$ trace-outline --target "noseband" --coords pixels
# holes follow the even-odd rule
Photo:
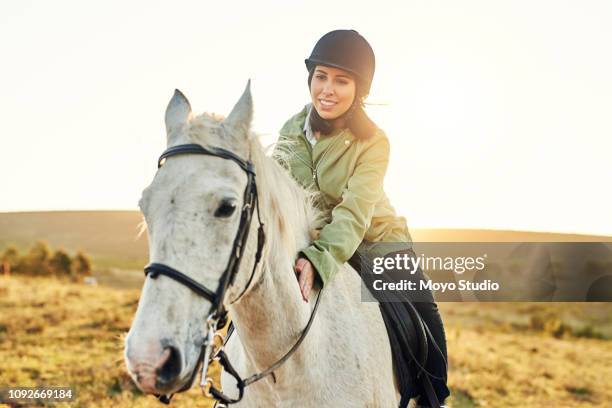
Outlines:
[[[179,271],[167,265],[160,263],[151,263],[144,268],[145,275],[155,279],[160,275],[164,275],[186,286],[199,295],[210,301],[211,305],[206,323],[207,327],[207,335],[202,344],[200,354],[194,370],[190,376],[189,380],[179,392],[189,389],[197,373],[200,363],[202,363],[202,373],[200,385],[206,396],[213,398],[224,405],[238,402],[242,399],[244,392],[244,387],[265,377],[270,374],[287,360],[299,346],[308,333],[319,305],[320,293],[317,297],[316,303],[306,327],[297,342],[282,358],[265,371],[243,380],[232,366],[223,350],[224,342],[216,351],[213,357],[214,338],[218,327],[223,327],[227,320],[227,311],[224,305],[224,301],[227,289],[234,281],[239,269],[243,251],[247,241],[254,209],[257,208],[258,228],[255,260],[251,274],[245,286],[241,292],[231,303],[238,301],[244,294],[250,286],[257,267],[260,261],[265,240],[264,225],[260,219],[259,203],[254,168],[251,162],[244,160],[232,152],[219,147],[210,147],[206,148],[198,144],[184,144],[171,147],[164,151],[158,160],[158,169],[162,167],[168,157],[189,154],[209,155],[234,161],[247,173],[247,183],[244,193],[243,207],[241,211],[239,227],[233,243],[233,247],[226,268],[221,277],[216,291],[211,290]],[[239,393],[239,397],[235,399],[230,398],[214,387],[210,378],[206,378],[207,369],[212,357],[218,360],[228,373],[234,377],[237,382]],[[157,396],[160,401],[168,405],[174,394]],[[233,328],[228,329],[228,337]]]

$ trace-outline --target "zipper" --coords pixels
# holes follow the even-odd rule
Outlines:
[[[346,132],[343,129],[339,134],[334,137],[338,138],[331,144],[323,152],[319,158],[317,165],[314,164],[313,153],[313,147],[310,143],[303,132],[300,137],[303,143],[306,143],[307,150],[310,152],[311,164],[302,158],[299,154],[295,154],[296,158],[308,167],[311,172],[312,176],[312,180],[315,184],[318,190],[320,190],[317,177],[317,171],[319,166],[323,159],[334,146],[342,139],[341,136]]]
[[[307,149],[310,153],[311,161],[311,163],[310,163],[306,161],[298,154],[294,155],[311,170],[311,172],[314,172],[314,168],[312,162],[312,146],[311,146],[309,141],[306,139],[305,135],[302,135],[301,140],[306,143]]]
[[[318,160],[316,165],[314,165],[314,158],[313,161],[313,167],[311,167],[313,180],[316,184],[318,189],[320,189],[318,184],[317,173],[318,168],[323,159],[331,149],[333,147],[337,144],[338,144],[338,141],[342,139],[341,137],[345,132],[345,130],[342,130],[339,134],[334,137],[338,137],[337,138],[333,143],[328,146],[326,150],[322,153]]]

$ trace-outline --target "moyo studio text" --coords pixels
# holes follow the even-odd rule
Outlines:
[[[482,291],[497,291],[500,287],[499,283],[488,280],[477,282],[472,282],[468,280],[459,280],[457,283],[453,282],[434,282],[431,280],[421,280],[417,282],[403,279],[397,282],[384,282],[381,280],[374,280],[372,287],[378,291],[386,291],[384,290],[399,291],[429,290],[441,292],[461,290]]]

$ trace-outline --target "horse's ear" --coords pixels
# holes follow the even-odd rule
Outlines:
[[[249,128],[250,128],[253,114],[253,105],[250,87],[250,78],[242,95],[227,118],[223,121],[224,125],[228,127],[232,135],[246,136]]]
[[[182,92],[177,89],[176,88],[174,94],[167,107],[165,115],[165,121],[167,134],[169,138],[172,132],[172,131],[180,128],[188,122],[191,116],[192,110],[189,102]]]

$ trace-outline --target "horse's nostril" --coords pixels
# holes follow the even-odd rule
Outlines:
[[[173,382],[177,378],[181,371],[181,363],[180,352],[175,348],[170,346],[165,348],[164,351],[166,354],[169,350],[169,355],[165,362],[157,369],[158,381],[163,384],[169,384]]]

